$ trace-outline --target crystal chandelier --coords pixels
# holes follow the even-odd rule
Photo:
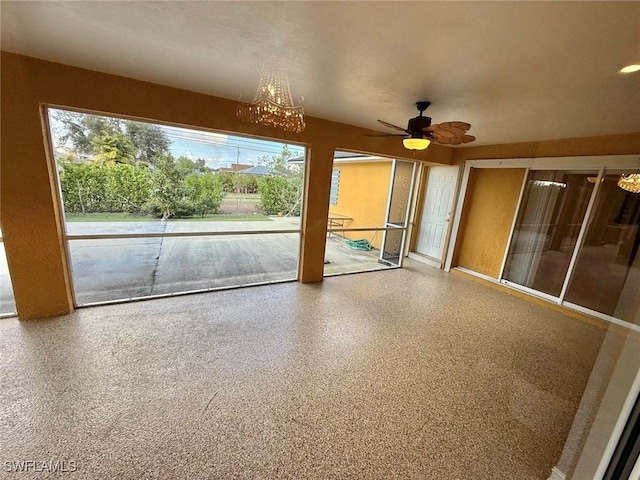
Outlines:
[[[291,96],[287,73],[282,64],[277,58],[273,57],[266,60],[262,67],[258,88],[252,103],[238,103],[237,117],[244,122],[258,123],[287,131],[298,133],[302,132],[305,127],[303,107],[294,105]]]
[[[621,175],[621,176],[617,183],[619,187],[627,191],[634,193],[640,193],[640,173],[633,173],[626,175]]]

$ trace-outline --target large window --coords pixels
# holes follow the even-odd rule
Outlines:
[[[77,305],[292,280],[297,280],[305,155],[304,148],[274,142],[56,109],[48,109],[52,143],[66,223],[66,230]]]

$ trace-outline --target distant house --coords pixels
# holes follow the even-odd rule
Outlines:
[[[237,164],[233,164],[229,167],[220,167],[219,169],[213,170],[217,173],[229,172],[232,173],[244,172],[245,170],[250,169],[254,167],[254,165],[250,164],[243,164],[235,163]]]
[[[264,165],[257,165],[250,168],[239,171],[237,173],[254,175],[263,176],[269,175],[270,173],[269,167],[268,167]]]

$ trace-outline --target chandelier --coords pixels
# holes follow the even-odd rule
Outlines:
[[[277,58],[273,57],[266,60],[263,65],[256,93],[252,103],[238,103],[237,116],[241,121],[261,124],[296,133],[302,132],[305,127],[303,107],[294,105],[291,96],[287,73],[282,64]]]
[[[621,175],[620,179],[618,180],[617,185],[621,188],[627,191],[634,193],[640,193],[640,173],[634,173],[626,175]]]

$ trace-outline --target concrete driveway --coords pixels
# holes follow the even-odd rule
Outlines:
[[[177,232],[236,231],[271,230],[272,234],[217,236],[84,240],[69,240],[69,247],[77,304],[83,304],[197,290],[291,280],[297,279],[300,237],[299,233],[276,233],[282,230],[299,229],[299,218],[274,217],[272,221],[242,222],[179,221],[133,222],[72,222],[67,225],[68,235],[88,235]],[[379,251],[362,252],[349,249],[344,239],[333,234],[327,241],[326,259],[330,262],[324,267],[327,274],[388,268],[377,261]],[[0,314],[15,311],[6,264],[0,262]]]

